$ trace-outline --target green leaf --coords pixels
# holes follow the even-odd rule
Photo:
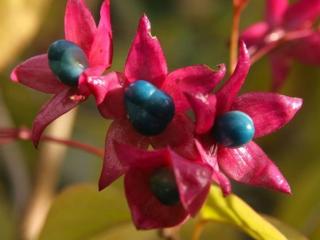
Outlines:
[[[77,239],[89,239],[102,233],[114,226],[124,222],[130,221],[130,217],[125,198],[117,189],[111,187],[101,192],[98,191],[97,186],[93,185],[80,185],[71,187],[61,193],[54,202],[52,207],[49,212],[47,219],[40,235],[40,240],[47,240],[66,239],[70,240]]]
[[[208,200],[204,206],[201,211],[201,221],[215,221],[235,225],[255,239],[262,240],[286,240],[287,238],[281,233],[272,225],[261,216],[253,210],[253,209],[237,196],[232,194],[224,198],[219,188],[215,186],[212,186]]]
[[[299,232],[290,226],[273,217],[265,215],[262,216],[271,223],[278,229],[290,240],[306,240],[308,239]]]
[[[215,222],[212,221],[203,223],[199,222],[197,218],[193,219],[191,218],[189,221],[184,224],[183,225],[180,232],[181,238],[181,239],[186,240],[194,239],[200,240],[198,239],[205,240],[221,239],[234,240],[238,240],[243,238],[239,237],[240,233],[238,229],[230,227],[229,225]],[[198,234],[195,233],[195,227],[197,228],[198,232],[197,231]],[[201,239],[200,237],[199,235],[201,235]],[[192,236],[193,238],[189,237]]]

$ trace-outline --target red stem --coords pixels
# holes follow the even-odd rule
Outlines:
[[[236,65],[238,52],[239,32],[240,20],[241,14],[247,4],[249,0],[233,0],[233,13],[232,24],[230,42],[230,73],[232,73]]]
[[[53,142],[56,143],[68,146],[74,148],[82,150],[95,155],[99,157],[103,157],[104,155],[104,150],[90,145],[79,142],[72,140],[59,139],[54,137],[44,135],[41,139],[43,141]],[[20,128],[16,129],[8,128],[6,129],[0,129],[0,144],[7,144],[11,142],[11,141],[18,140],[31,141],[32,137],[31,130],[26,128]]]

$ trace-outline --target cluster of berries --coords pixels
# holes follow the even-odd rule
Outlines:
[[[165,57],[157,38],[151,35],[151,25],[146,15],[142,16],[125,64],[123,72],[111,72],[104,74],[105,69],[110,68],[112,59],[112,35],[110,19],[110,1],[106,0],[102,3],[100,20],[98,27],[83,0],[67,0],[65,19],[65,39],[54,42],[49,48],[48,53],[30,58],[16,67],[11,74],[12,80],[42,92],[55,95],[41,110],[33,123],[32,140],[37,145],[45,128],[54,120],[86,100],[91,94],[95,97],[97,106],[102,116],[113,121],[107,133],[104,160],[99,185],[100,191],[124,174],[126,196],[134,223],[138,229],[164,228],[177,225],[198,212],[205,200],[212,182],[218,184],[226,195],[231,192],[230,178],[242,183],[270,188],[290,194],[290,187],[280,171],[253,140],[278,130],[292,119],[302,104],[302,100],[274,93],[253,92],[237,96],[250,69],[250,56],[244,42],[240,42],[238,62],[234,72],[218,91],[213,92],[226,73],[224,64],[220,65],[214,70],[204,65],[187,66],[169,73]]]

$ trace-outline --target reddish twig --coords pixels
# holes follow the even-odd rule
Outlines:
[[[192,236],[192,240],[200,240],[200,237],[203,231],[205,226],[207,223],[207,221],[203,220],[199,220],[196,224],[194,228],[194,230]]]
[[[30,129],[26,128],[2,128],[4,129],[0,129],[0,144],[7,144],[11,142],[16,140],[31,141],[32,139],[32,134]],[[59,144],[82,150],[95,155],[99,157],[103,157],[104,155],[104,150],[93,146],[72,140],[59,139],[51,136],[44,135],[41,139],[43,141],[53,142]]]
[[[235,67],[237,60],[238,51],[239,33],[240,19],[242,11],[244,10],[249,0],[233,0],[233,13],[232,24],[230,42],[230,73],[232,73]]]

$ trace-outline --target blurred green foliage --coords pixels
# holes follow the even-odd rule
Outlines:
[[[262,189],[234,184],[234,192],[259,211],[275,217],[300,230],[313,240],[320,239],[320,193],[319,189],[320,175],[320,164],[318,150],[320,139],[319,128],[320,116],[320,73],[319,68],[301,65],[296,63],[284,88],[280,93],[304,98],[304,108],[290,124],[280,131],[259,141],[267,153],[278,165],[291,184],[293,196],[288,196]],[[222,62],[228,63],[228,43],[231,21],[231,1],[215,0],[113,0],[112,5],[112,14],[114,38],[114,57],[113,70],[122,70],[128,50],[134,35],[139,17],[145,12],[151,19],[153,32],[161,41],[170,70],[188,65],[203,63],[213,67]],[[22,60],[46,51],[51,42],[63,37],[63,20],[65,1],[53,1],[48,10],[43,9],[44,18],[40,22],[40,28],[31,41],[25,42],[24,51],[11,57],[11,62],[0,74],[0,89],[3,101],[7,107],[16,126],[31,126],[33,118],[40,107],[48,98],[48,96],[9,82],[10,69]],[[98,158],[79,151],[70,149],[60,173],[58,192],[63,188],[72,184],[82,182],[97,184],[101,166],[101,162]],[[106,129],[109,123],[100,117],[92,99],[82,106],[77,119],[73,138],[103,148]],[[17,230],[18,217],[13,210],[11,182],[7,174],[3,158],[0,151],[0,239],[14,239],[14,234]],[[269,91],[271,76],[267,58],[253,65],[243,91]],[[213,236],[217,239],[247,239],[242,233],[216,224],[210,224],[210,229],[205,230],[204,239],[209,239]],[[243,15],[241,24],[243,28],[263,18],[263,1],[251,1]],[[30,143],[19,143],[26,159],[27,171],[33,176],[36,168],[37,152]],[[97,204],[102,228],[108,212],[114,208],[114,201],[104,200],[109,195],[118,195],[107,189]],[[101,1],[88,1],[97,18]],[[115,231],[110,239],[116,239],[117,232],[133,230],[126,225],[121,225],[125,230]],[[18,38],[19,29],[24,27],[23,23],[14,27]],[[117,199],[124,204],[124,196],[122,192]],[[42,233],[50,231],[50,221]],[[120,190],[122,184],[116,184],[114,188]],[[58,219],[62,214],[57,213],[51,212]],[[0,26],[6,18],[1,15]],[[90,188],[91,194],[97,194],[94,190]],[[73,216],[68,215],[70,222]],[[84,204],[85,198],[80,203]]]
[[[231,194],[225,198],[218,186],[212,186],[206,203],[203,207],[201,211],[200,216],[201,221],[211,221],[224,223],[236,226],[237,227],[255,239],[262,240],[267,240],[271,239],[276,240],[286,240],[286,236],[273,226],[261,216],[257,213],[249,206],[239,198],[235,195]],[[298,240],[298,238],[292,238],[292,240]]]
[[[95,185],[77,185],[79,186],[67,188],[55,201],[51,209],[46,222],[40,235],[40,238],[45,240],[66,239],[70,240],[77,239],[88,239],[96,235],[99,235],[107,230],[107,229],[130,221],[130,217],[129,212],[126,206],[125,200],[121,196],[119,189],[109,188],[105,192],[99,193]]]

